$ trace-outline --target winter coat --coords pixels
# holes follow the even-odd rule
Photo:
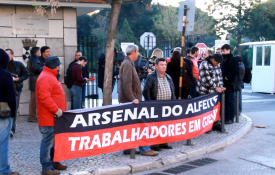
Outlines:
[[[147,100],[157,100],[158,86],[158,78],[156,70],[147,76],[143,91],[143,95],[146,101]],[[171,100],[172,99],[176,99],[175,93],[175,89],[172,78],[167,74],[166,73],[166,77],[170,85],[170,88],[172,96]]]
[[[200,66],[199,73],[199,80],[198,80],[196,89],[199,94],[202,95],[208,94],[216,92],[215,89],[215,88],[219,87],[223,87],[223,81],[222,72],[220,66],[221,65],[218,65],[214,67],[213,63],[211,62],[209,58],[206,58],[205,61],[202,62]]]
[[[23,85],[23,81],[24,81],[29,78],[29,73],[25,66],[20,61],[10,60],[13,61],[13,73],[17,75],[20,81],[18,82],[14,81],[14,85],[17,95],[21,95],[20,94],[22,91]]]
[[[29,59],[27,64],[27,68],[29,72],[30,77],[29,78],[29,90],[31,91],[35,91],[36,83],[38,77],[43,69],[43,66],[40,61],[38,56],[36,54],[32,54],[31,58]]]
[[[136,99],[138,99],[140,102],[142,99],[142,92],[141,87],[140,80],[137,73],[135,68],[134,63],[129,57],[125,57],[125,58],[121,65],[119,73],[120,77],[119,82],[119,102],[122,103],[131,102]]]
[[[7,102],[11,111],[11,117],[15,117],[16,105],[16,95],[15,93],[13,79],[11,73],[6,70],[10,59],[8,55],[4,50],[0,48],[0,102]]]
[[[245,66],[242,61],[241,63],[240,61],[239,66],[239,79],[240,89],[243,89],[244,87],[244,82],[243,81],[245,73]]]
[[[175,93],[177,99],[179,96],[179,85],[180,69],[180,60],[174,60],[172,59],[168,64],[166,73],[172,77],[173,83],[175,87]],[[192,61],[188,59],[184,58],[185,66],[186,64],[187,73],[191,82],[195,82],[195,79],[193,75],[192,68]],[[187,82],[183,82],[184,85]]]
[[[54,119],[55,113],[58,111],[59,107],[62,111],[66,111],[66,98],[65,93],[61,84],[57,79],[58,71],[56,70],[51,69],[45,66],[44,65],[44,69],[41,73],[37,80],[36,89],[37,114],[38,116],[38,125],[41,126],[54,126],[55,124]]]
[[[235,80],[236,76],[239,76],[239,67],[237,59],[231,54],[226,54],[228,55],[223,55],[224,60],[221,64],[221,68],[223,77],[224,87],[229,90],[234,90],[233,88],[233,84]]]

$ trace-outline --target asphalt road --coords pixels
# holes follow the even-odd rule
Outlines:
[[[159,169],[152,170],[134,174],[137,175],[170,175],[174,174],[183,175],[189,174],[194,175],[246,175],[275,175],[275,95],[259,93],[252,93],[251,87],[247,85],[243,91],[243,114],[251,118],[254,126],[252,130],[242,138],[233,144],[227,147],[206,155],[174,165]],[[212,163],[201,166],[198,165],[211,161]],[[262,126],[266,128],[258,128],[255,126]]]

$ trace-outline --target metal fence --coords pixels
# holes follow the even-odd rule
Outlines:
[[[85,107],[92,108],[90,107],[95,107],[99,105],[98,102],[99,97],[98,92],[97,79],[98,65],[97,63],[98,59],[97,50],[98,44],[97,37],[95,36],[78,36],[77,43],[78,43],[77,48],[78,46],[78,51],[82,52],[82,55],[87,57],[88,61],[87,65],[89,72],[89,76],[91,77],[95,77],[95,81],[90,82],[86,83],[86,95],[85,103]]]

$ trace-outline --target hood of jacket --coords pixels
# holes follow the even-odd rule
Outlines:
[[[6,69],[8,65],[10,59],[8,54],[2,49],[0,47],[0,67],[3,67],[1,68]]]

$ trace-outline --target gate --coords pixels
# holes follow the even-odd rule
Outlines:
[[[98,93],[97,78],[98,70],[98,66],[97,62],[99,57],[98,58],[97,51],[98,44],[97,37],[95,36],[78,36],[77,41],[78,45],[77,46],[79,51],[82,52],[82,55],[87,57],[88,61],[87,65],[88,67],[89,73],[89,77],[94,77],[95,79],[95,81],[86,83],[85,100],[85,108],[97,107],[99,105],[98,102],[99,97]]]

